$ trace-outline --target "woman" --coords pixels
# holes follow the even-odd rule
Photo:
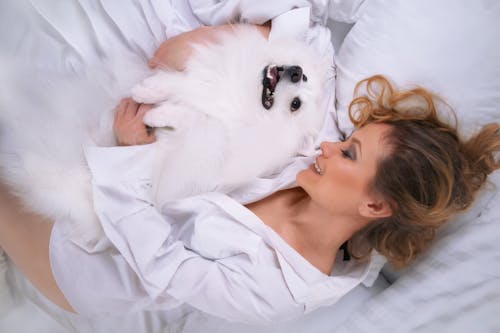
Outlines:
[[[292,181],[274,194],[249,202],[239,202],[222,194],[213,194],[175,203],[168,207],[151,207],[148,200],[149,182],[123,185],[123,179],[103,179],[102,175],[111,176],[120,167],[133,156],[143,158],[133,160],[147,169],[147,146],[89,151],[87,157],[95,182],[96,209],[115,253],[78,254],[79,262],[71,267],[58,265],[75,254],[74,245],[66,242],[60,224],[37,223],[40,217],[21,212],[15,199],[3,188],[1,192],[0,244],[35,286],[55,303],[66,309],[81,312],[120,312],[141,309],[170,309],[183,302],[210,313],[232,320],[260,323],[291,318],[337,299],[365,278],[357,275],[355,281],[332,279],[340,260],[336,252],[347,241],[348,251],[364,269],[346,271],[364,274],[368,271],[363,264],[374,248],[398,268],[406,265],[429,246],[437,229],[453,214],[467,208],[489,173],[500,167],[493,154],[500,149],[499,124],[487,125],[474,137],[466,141],[460,140],[455,129],[438,119],[431,94],[420,88],[407,91],[395,91],[383,77],[376,76],[358,83],[357,92],[366,85],[367,94],[354,99],[350,107],[351,118],[357,129],[345,142],[321,143],[321,154]],[[146,108],[126,99],[118,106],[115,121],[116,140],[123,144],[145,144],[155,140],[141,123]],[[228,226],[232,239],[220,237],[201,253],[196,251],[204,238],[195,238],[199,226],[201,234],[222,230]],[[183,223],[197,228],[186,231],[178,221]],[[78,290],[83,279],[89,289]],[[188,224],[193,219],[201,223]],[[80,295],[94,292],[93,296]]]

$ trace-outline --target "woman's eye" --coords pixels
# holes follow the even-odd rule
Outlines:
[[[292,102],[290,108],[292,112],[293,112],[299,109],[301,105],[301,100],[297,97],[295,97]]]
[[[354,158],[349,150],[347,150],[341,149],[341,152],[344,158],[347,158],[351,160],[354,160]]]

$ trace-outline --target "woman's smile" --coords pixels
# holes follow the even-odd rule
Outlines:
[[[322,175],[323,173],[323,171],[318,161],[318,156],[315,160],[314,164],[311,165],[314,166],[314,170],[318,173],[316,174]]]
[[[387,145],[383,139],[390,128],[387,124],[371,124],[355,131],[346,142],[323,142],[320,146],[321,151],[310,166],[297,175],[297,184],[305,190],[314,202],[333,213],[353,214],[357,211],[361,201],[369,195],[369,188],[376,171],[377,163],[387,152]]]

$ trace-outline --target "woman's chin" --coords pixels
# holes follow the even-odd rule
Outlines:
[[[314,169],[314,165],[309,166],[309,167],[298,172],[296,176],[296,182],[298,186],[303,187],[304,184],[307,183],[307,179],[310,177],[315,175],[316,173]]]

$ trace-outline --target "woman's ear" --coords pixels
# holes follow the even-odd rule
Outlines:
[[[361,202],[359,208],[359,212],[361,216],[366,217],[372,219],[388,217],[392,215],[392,209],[388,202],[385,200],[378,198],[376,199],[372,198]]]

